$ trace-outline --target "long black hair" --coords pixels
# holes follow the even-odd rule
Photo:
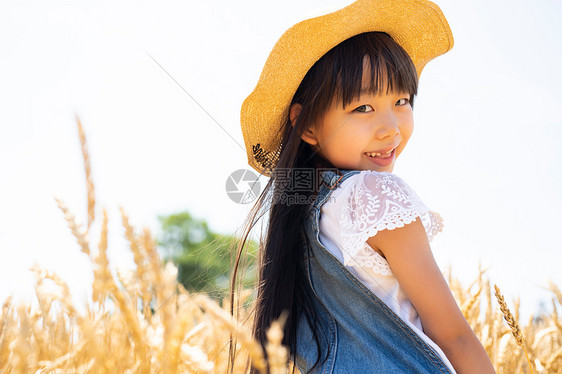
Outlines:
[[[301,139],[302,133],[324,116],[334,98],[344,107],[361,95],[364,59],[369,58],[371,78],[369,92],[375,94],[402,91],[409,92],[412,108],[417,94],[418,78],[416,69],[409,55],[385,32],[366,32],[352,37],[340,43],[325,54],[312,66],[303,79],[292,100],[292,104],[297,103],[303,106],[294,123],[287,117],[278,132],[282,146],[278,161],[265,188],[258,198],[244,225],[244,233],[237,249],[237,255],[231,278],[231,301],[237,288],[238,268],[248,236],[261,217],[269,213],[265,238],[260,237],[258,260],[258,272],[257,295],[254,313],[253,335],[264,347],[267,342],[266,333],[268,327],[285,312],[286,318],[282,343],[288,346],[293,357],[296,352],[297,342],[296,335],[299,319],[304,316],[312,328],[319,358],[310,370],[319,365],[326,352],[321,352],[320,337],[316,328],[317,316],[313,308],[311,291],[302,266],[304,227],[317,190],[296,191],[293,185],[295,171],[300,169],[335,168],[330,162],[312,149],[310,145]],[[286,204],[292,197],[306,203],[297,204]],[[388,77],[385,82],[382,77]]]

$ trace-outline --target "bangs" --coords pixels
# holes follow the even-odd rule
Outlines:
[[[388,34],[380,32],[371,32],[357,35],[345,41],[334,48],[332,77],[328,80],[334,85],[328,89],[333,93],[332,98],[344,108],[355,100],[359,99],[362,93],[362,89],[367,89],[366,93],[377,95],[389,94],[391,92],[406,92],[410,94],[410,102],[413,107],[413,99],[417,92],[418,79],[415,66],[407,53]],[[371,69],[367,75],[370,79],[365,87],[363,87],[364,61],[365,57],[368,63],[367,67]]]

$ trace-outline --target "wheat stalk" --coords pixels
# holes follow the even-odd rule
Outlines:
[[[137,236],[134,231],[134,227],[130,224],[129,219],[125,212],[123,207],[120,207],[123,225],[125,229],[125,236],[129,242],[130,248],[133,254],[133,258],[136,265],[136,272],[139,282],[141,297],[143,301],[144,314],[148,313],[150,299],[152,298],[150,291],[150,275],[148,271],[148,265],[146,264],[147,256],[145,249],[141,244]]]
[[[525,343],[524,338],[518,324],[511,313],[502,295],[498,286],[494,284],[495,294],[499,304],[501,312],[503,313],[505,320],[511,329],[512,334],[516,341],[517,345],[523,348],[531,373],[534,373],[531,362],[528,355],[527,350]]]
[[[91,174],[90,156],[88,151],[86,139],[82,125],[79,117],[76,114],[75,118],[77,123],[79,138],[81,145],[81,149],[83,157],[86,178],[87,194],[87,200],[88,222],[87,226],[88,230],[95,218],[95,195],[94,186]]]
[[[468,299],[462,307],[461,309],[463,314],[465,317],[465,319],[469,319],[469,314],[477,300],[478,300],[482,290],[482,286],[480,285],[477,292]]]
[[[287,365],[288,359],[288,351],[286,347],[282,345],[283,333],[283,327],[287,318],[287,313],[283,313],[279,319],[273,322],[267,331],[266,334],[268,341],[266,345],[270,374],[286,374],[288,369]]]
[[[94,302],[97,302],[103,305],[109,291],[113,285],[112,276],[109,269],[109,262],[107,256],[107,250],[108,244],[107,240],[108,232],[108,221],[107,212],[104,208],[103,213],[103,217],[101,235],[98,245],[98,252],[94,260],[94,276],[92,297]]]
[[[206,296],[202,294],[199,294],[194,296],[194,301],[197,303],[218,322],[233,334],[234,337],[239,340],[242,346],[247,349],[253,362],[253,365],[261,372],[265,373],[267,365],[261,345],[254,339],[250,331],[249,331],[237,321],[227,312],[214,303]]]
[[[74,215],[70,213],[65,203],[61,200],[55,197],[58,206],[63,213],[65,218],[72,233],[77,240],[81,248],[81,251],[89,256],[90,252],[89,245],[87,237],[87,231],[83,230],[80,224],[76,223]]]

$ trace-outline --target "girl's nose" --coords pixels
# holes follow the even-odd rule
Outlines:
[[[392,138],[399,134],[398,120],[394,114],[389,111],[385,114],[381,113],[378,119],[376,127],[376,137],[380,139],[384,139],[389,137]]]

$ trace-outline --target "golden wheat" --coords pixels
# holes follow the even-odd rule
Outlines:
[[[95,193],[93,181],[91,174],[91,169],[89,153],[87,148],[87,144],[85,135],[80,119],[78,115],[75,116],[76,119],[83,158],[86,179],[87,193],[87,201],[88,221],[87,228],[89,228],[93,222],[95,218]]]
[[[251,295],[252,290],[240,290],[238,300],[224,299],[221,305],[204,294],[190,294],[177,280],[177,268],[171,263],[163,264],[159,256],[150,229],[137,232],[122,208],[121,216],[126,238],[136,266],[133,271],[112,269],[108,256],[108,211],[103,211],[97,250],[93,253],[88,238],[88,230],[95,222],[95,200],[88,153],[83,129],[77,117],[87,182],[88,220],[87,230],[81,227],[62,200],[56,200],[80,249],[90,259],[93,275],[92,296],[85,306],[85,312],[80,312],[75,306],[67,284],[54,273],[37,266],[31,268],[36,276],[35,289],[37,305],[14,304],[10,297],[3,303],[0,318],[0,373],[225,373],[228,369],[230,339],[234,339],[234,373],[247,373],[249,361],[262,373],[283,374],[292,371],[287,348],[282,345],[284,316],[273,323],[267,333],[267,343],[264,350],[251,334],[251,310],[243,301]],[[551,282],[553,312],[549,315],[531,316],[525,325],[519,323],[519,300],[514,301],[514,314],[510,311],[497,286],[494,291],[500,310],[493,305],[490,282],[485,276],[486,271],[479,268],[478,277],[466,288],[453,276],[449,267],[448,282],[463,314],[482,343],[498,374],[527,373],[562,373],[562,324],[557,309],[562,304],[562,292]],[[237,319],[230,315],[230,305],[233,301]]]
[[[504,318],[510,327],[517,344],[518,345],[523,348],[526,358],[528,362],[532,374],[533,372],[532,364],[529,359],[525,342],[523,335],[520,329],[517,320],[513,316],[510,311],[502,295],[501,294],[498,286],[494,284],[495,291],[495,295],[498,301],[500,309],[504,316]],[[501,358],[504,359],[504,357]]]

